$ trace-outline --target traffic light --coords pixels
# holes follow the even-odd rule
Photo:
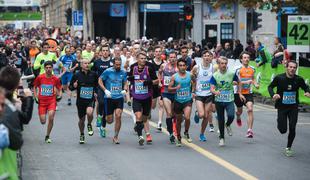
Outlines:
[[[188,29],[191,29],[193,27],[193,23],[194,11],[193,5],[189,4],[185,4],[183,8],[184,14],[185,27]]]
[[[72,24],[72,8],[69,8],[65,10],[66,24],[69,26],[73,25]]]
[[[263,26],[259,23],[263,20],[261,19],[262,13],[259,13],[255,11],[253,13],[253,31],[255,31],[262,27]]]

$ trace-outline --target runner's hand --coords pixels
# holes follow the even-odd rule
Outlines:
[[[57,96],[56,99],[57,103],[58,102],[62,99],[62,96]]]
[[[246,102],[246,98],[241,94],[239,94],[239,97],[242,102]]]
[[[274,94],[273,98],[271,98],[275,101],[281,98],[279,94]]]
[[[122,90],[121,93],[123,95],[125,95],[126,94],[126,90]]]
[[[111,97],[111,92],[109,90],[105,89],[104,92],[107,98],[111,98],[112,96]]]
[[[303,96],[309,97],[310,99],[310,93],[308,92],[307,92],[303,94],[305,95]]]
[[[133,105],[132,104],[130,100],[128,101],[127,102],[128,107],[129,106]]]

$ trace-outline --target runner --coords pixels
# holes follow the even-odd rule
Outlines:
[[[85,50],[82,51],[82,58],[84,59],[88,59],[90,62],[92,60],[94,56],[94,52],[92,50],[92,45],[89,43],[87,43]]]
[[[220,56],[222,57],[219,57],[219,70],[213,74],[213,75],[210,81],[211,85],[211,91],[215,96],[215,103],[217,114],[218,124],[220,132],[220,140],[219,144],[220,146],[224,146],[225,145],[224,134],[224,126],[226,126],[227,132],[229,136],[232,136],[232,131],[230,126],[234,119],[234,94],[233,83],[238,81],[238,79],[235,73],[231,71],[227,70],[228,59],[225,57]],[[228,120],[225,124],[225,111],[226,110]]]
[[[53,126],[56,107],[57,102],[55,101],[60,101],[62,96],[61,85],[59,78],[58,78],[52,74],[53,66],[53,65],[52,61],[46,61],[44,64],[44,69],[45,73],[42,74],[37,77],[34,82],[34,97],[35,99],[38,104],[38,108],[39,116],[41,124],[45,124],[46,122],[46,115],[48,112],[48,123],[47,130],[45,138],[45,142],[47,143],[51,143],[50,134],[52,130]],[[38,91],[37,93],[37,89],[38,87]]]
[[[119,144],[119,140],[118,136],[120,131],[121,125],[121,117],[123,109],[124,101],[124,94],[125,96],[128,88],[127,85],[127,72],[122,69],[121,68],[122,61],[119,57],[115,57],[114,60],[114,66],[109,68],[103,72],[98,81],[100,87],[105,93],[105,106],[106,122],[109,124],[113,123],[113,114],[115,118],[115,133],[113,139],[114,144]]]
[[[162,101],[160,93],[160,87],[157,85],[153,85],[153,92],[152,107],[153,111],[156,107],[157,101],[158,103],[158,114],[159,112],[158,118],[159,116],[157,127],[157,129],[160,133],[162,130],[162,121],[164,113],[163,101]],[[152,63],[157,76],[158,76],[159,69],[164,62],[161,59],[162,52],[160,46],[157,46],[153,49],[155,49],[155,58],[150,61]]]
[[[202,59],[202,63],[194,66],[191,72],[194,77],[195,77],[196,81],[195,95],[196,105],[197,111],[196,111],[194,119],[196,123],[199,123],[199,118],[203,118],[203,120],[201,124],[201,128],[199,138],[200,141],[205,141],[207,140],[204,134],[209,120],[211,119],[210,126],[211,127],[213,127],[212,118],[212,102],[214,97],[210,90],[210,80],[214,72],[214,69],[212,63],[213,55],[210,51],[205,51],[201,54],[203,55]]]
[[[173,106],[175,93],[172,93],[168,91],[168,86],[170,82],[171,78],[177,71],[176,60],[177,62],[177,53],[173,51],[171,52],[170,52],[168,61],[164,64],[162,64],[159,70],[159,75],[158,77],[161,84],[161,96],[163,100],[163,104],[166,112],[166,123],[167,129],[169,133],[169,139],[171,143],[175,143],[175,137],[173,133],[173,120],[172,120],[174,116],[173,110]]]
[[[87,125],[88,135],[91,136],[93,135],[92,121],[93,119],[93,111],[95,103],[95,98],[97,90],[98,82],[98,77],[96,73],[92,71],[89,70],[89,61],[88,59],[84,59],[80,62],[81,66],[81,71],[80,71],[73,75],[69,87],[71,91],[76,90],[77,90],[77,98],[76,103],[78,114],[79,120],[78,124],[80,132],[80,139],[79,143],[84,145],[85,141],[85,139],[84,130],[86,117],[87,115]]]
[[[106,44],[101,47],[100,52],[102,56],[98,59],[95,60],[93,64],[92,70],[96,72],[98,77],[100,77],[105,70],[113,66],[113,62],[111,58],[110,57],[110,49],[108,45]],[[106,121],[104,109],[104,91],[100,88],[98,89],[97,106],[97,113],[98,111],[96,126],[98,127],[99,131],[99,135],[103,138],[107,137],[106,136]]]
[[[65,55],[61,56],[59,59],[60,63],[61,61],[64,67],[65,67],[66,71],[61,78],[62,86],[63,86],[63,90],[67,93],[68,99],[67,105],[71,106],[71,94],[72,94],[69,88],[68,87],[69,84],[73,75],[73,72],[72,65],[75,60],[73,56],[71,55],[70,48],[68,45],[64,50],[65,51]]]
[[[287,146],[284,151],[285,155],[289,157],[293,155],[294,152],[291,148],[295,137],[296,131],[296,126],[298,118],[299,91],[300,87],[305,91],[304,95],[310,98],[310,91],[309,86],[306,85],[304,79],[296,74],[297,67],[298,65],[296,61],[289,61],[286,66],[286,72],[282,74],[277,75],[273,80],[268,87],[268,90],[271,97],[276,101],[275,106],[277,109],[277,127],[281,134],[285,134],[287,131],[287,118],[289,123],[289,130]],[[276,87],[277,89],[276,93],[272,90]]]
[[[56,54],[48,51],[49,48],[49,44],[45,42],[42,45],[42,52],[38,54],[35,60],[33,69],[36,70],[40,71],[39,72],[38,74],[43,74],[45,72],[44,63],[47,61],[53,61],[53,63],[57,62],[57,59]]]
[[[149,115],[151,110],[152,92],[152,85],[157,84],[158,84],[158,80],[155,73],[153,69],[148,66],[146,66],[146,53],[142,51],[139,51],[136,56],[138,64],[134,66],[133,67],[131,71],[129,73],[128,80],[130,81],[132,85],[131,94],[133,98],[133,110],[135,114],[136,118],[136,125],[135,129],[138,135],[139,139],[139,144],[142,145],[144,144],[144,139],[142,135],[142,131],[144,127],[143,123],[147,122],[147,118]],[[150,136],[149,132],[148,131],[146,134],[147,138],[148,140]],[[153,141],[148,141],[146,142],[150,143]]]
[[[179,72],[173,75],[169,84],[168,89],[171,92],[176,92],[174,106],[174,111],[176,116],[177,122],[177,137],[176,146],[179,147],[181,146],[181,125],[183,120],[183,116],[184,114],[185,124],[185,129],[184,134],[186,141],[190,143],[193,141],[192,140],[189,135],[190,122],[190,118],[192,106],[192,92],[194,92],[194,88],[193,77],[188,71],[186,71],[187,67],[186,62],[184,59],[179,59],[177,63],[178,71]]]
[[[254,134],[252,128],[253,130],[253,120],[254,122],[253,108],[254,101],[252,89],[253,84],[256,88],[259,88],[259,85],[257,83],[254,78],[255,68],[249,65],[250,55],[248,52],[242,52],[240,56],[242,67],[236,70],[236,74],[238,77],[239,81],[238,90],[239,94],[235,95],[235,97],[234,101],[237,107],[237,113],[236,111],[237,118],[237,122],[238,126],[242,125],[241,117],[243,109],[243,105],[247,107],[248,119],[248,129],[246,135],[247,138],[253,138]]]

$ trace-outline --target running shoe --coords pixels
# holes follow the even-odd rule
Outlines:
[[[53,142],[52,141],[49,136],[46,136],[45,138],[45,142],[49,144]]]
[[[87,125],[88,135],[91,136],[94,134],[92,127],[92,125],[90,124]]]
[[[84,144],[85,142],[85,135],[83,134],[81,135],[80,136],[80,141],[79,142],[80,144]]]
[[[220,147],[225,146],[225,140],[222,138],[221,137],[219,144],[219,146],[222,146]]]
[[[113,137],[113,143],[116,144],[120,144],[118,137]]]
[[[195,113],[194,120],[196,124],[198,124],[200,119],[198,115],[198,112],[196,110]]]
[[[209,132],[214,132],[214,126],[215,125],[211,124],[209,126]]]
[[[248,138],[253,138],[253,131],[250,129],[248,129],[246,136]]]
[[[152,138],[151,134],[146,134],[146,140],[147,144],[151,144],[152,142]]]
[[[139,136],[138,141],[139,145],[142,146],[144,145],[144,140],[143,136]]]
[[[204,134],[200,134],[199,139],[199,140],[203,142],[207,141],[207,140]]]
[[[241,119],[237,119],[237,122],[236,120],[238,127],[240,127],[242,126],[242,122]]]
[[[162,132],[162,123],[159,122],[157,127],[157,131],[160,132]]]
[[[182,145],[181,139],[177,139],[176,141],[176,145],[177,147],[181,147]]]
[[[72,102],[71,104],[71,99],[68,99],[68,101],[67,105],[70,106],[71,106]]]
[[[226,125],[227,133],[229,136],[232,136],[232,131],[231,127]]]
[[[190,137],[188,133],[184,133],[185,138],[189,144],[190,142],[191,144],[192,140]]]
[[[99,133],[100,137],[105,138],[106,136],[106,128],[100,127],[99,128]]]
[[[175,136],[172,134],[171,133],[169,139],[171,144],[174,144],[175,142]]]
[[[96,125],[96,127],[101,127],[102,125],[102,116],[99,115],[97,118]]]
[[[286,148],[284,153],[285,153],[286,156],[289,157],[293,156],[294,153],[292,149],[290,148]]]

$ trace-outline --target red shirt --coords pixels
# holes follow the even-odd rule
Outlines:
[[[34,88],[39,87],[39,92],[38,97],[40,100],[47,101],[56,101],[56,88],[60,90],[61,88],[61,83],[59,78],[53,75],[49,78],[46,77],[45,73],[40,75],[35,79],[34,84]]]

